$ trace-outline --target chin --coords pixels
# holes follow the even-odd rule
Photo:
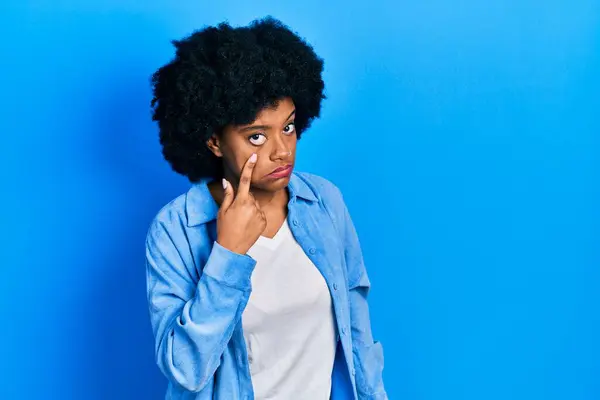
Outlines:
[[[281,178],[273,180],[269,179],[265,179],[254,186],[262,190],[272,192],[276,192],[280,190],[285,188],[289,183],[291,177],[284,177],[286,178]]]

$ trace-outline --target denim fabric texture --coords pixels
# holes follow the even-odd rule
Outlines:
[[[155,353],[158,366],[169,382],[165,399],[227,400],[254,399],[250,373],[241,320],[242,314],[251,292],[251,275],[256,263],[250,256],[231,252],[216,242],[216,220],[218,206],[210,194],[206,180],[193,184],[188,191],[173,200],[161,209],[151,223],[146,240],[146,272],[147,294],[151,323],[155,339]],[[332,297],[337,330],[337,351],[332,373],[332,400],[381,400],[387,398],[383,383],[383,351],[381,343],[373,338],[367,300],[370,284],[356,231],[339,189],[329,181],[313,174],[293,172],[289,185],[288,221],[294,237],[324,277]]]

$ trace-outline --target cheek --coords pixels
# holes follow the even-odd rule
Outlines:
[[[259,179],[270,172],[274,168],[271,163],[269,159],[269,155],[265,152],[264,154],[259,151],[256,152],[259,154],[257,163],[254,168],[253,179]]]
[[[230,156],[228,164],[231,171],[238,177],[242,174],[241,173],[252,153],[257,153],[258,157],[257,164],[254,166],[252,180],[259,180],[264,175],[270,172],[270,167],[272,170],[269,159],[269,153],[261,148],[256,148],[252,147],[244,150],[237,149],[236,153]]]
[[[250,157],[253,151],[253,149],[248,146],[243,146],[243,143],[232,143],[228,148],[226,153],[224,155],[224,160],[227,165],[232,172],[239,176],[240,173],[247,161]]]
[[[245,162],[243,159],[243,155],[239,154],[234,154],[228,153],[230,154],[224,154],[223,160],[228,170],[236,176],[239,177],[242,170]]]

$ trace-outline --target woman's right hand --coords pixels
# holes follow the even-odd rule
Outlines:
[[[217,242],[223,247],[235,253],[244,254],[251,248],[263,232],[267,225],[267,220],[257,201],[250,192],[250,186],[252,174],[258,156],[254,153],[247,161],[242,170],[236,194],[230,183],[223,179],[224,193],[224,199],[220,207],[217,218]]]

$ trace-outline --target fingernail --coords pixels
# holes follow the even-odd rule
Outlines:
[[[222,182],[222,184],[224,189],[227,189],[228,182],[223,177]]]
[[[257,154],[255,153],[253,153],[250,158],[249,161],[253,163],[256,162],[257,158]]]

